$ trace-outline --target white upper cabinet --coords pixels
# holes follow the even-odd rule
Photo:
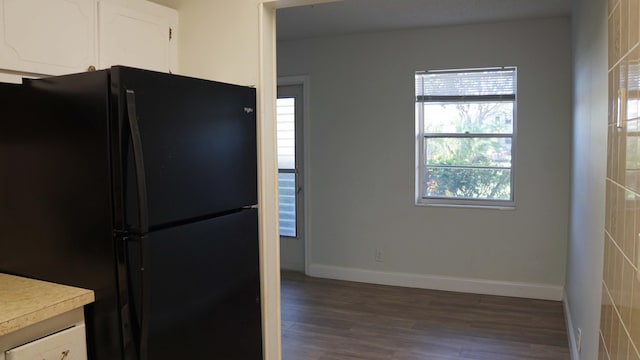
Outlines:
[[[177,72],[177,36],[176,32],[178,20],[177,11],[166,7],[145,1],[131,1],[127,2],[109,1],[99,1],[98,6],[98,18],[99,68],[105,68],[115,65],[123,65],[165,72]]]
[[[0,69],[40,74],[56,75],[75,72],[86,71],[89,66],[96,64],[96,44],[95,39],[96,15],[96,5],[95,0],[0,0]]]
[[[87,71],[91,68],[105,68],[115,65],[124,65],[166,72],[177,72],[177,36],[178,14],[176,10],[144,0],[0,0],[0,82],[19,82],[22,76],[60,75]]]

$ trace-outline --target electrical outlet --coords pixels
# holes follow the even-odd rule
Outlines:
[[[577,328],[576,341],[576,345],[578,353],[582,352],[581,351],[581,346],[582,340],[581,342],[582,333],[581,328]]]
[[[377,262],[383,262],[383,251],[377,248],[374,251],[374,260]]]

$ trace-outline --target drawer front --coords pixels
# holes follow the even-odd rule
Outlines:
[[[42,360],[87,360],[87,355],[84,323],[73,327],[12,349],[6,352],[6,360],[31,360],[35,359]]]

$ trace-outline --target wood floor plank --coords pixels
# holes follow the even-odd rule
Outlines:
[[[312,278],[295,272],[282,272],[282,328],[283,360],[530,360],[570,360],[562,303],[558,302],[407,288]]]

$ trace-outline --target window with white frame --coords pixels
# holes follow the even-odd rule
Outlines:
[[[516,105],[517,71],[515,67],[489,68],[457,70],[435,70],[416,72],[415,79],[417,160],[416,175],[416,204],[424,204],[511,207],[515,205],[514,182],[514,166],[516,135]]]

